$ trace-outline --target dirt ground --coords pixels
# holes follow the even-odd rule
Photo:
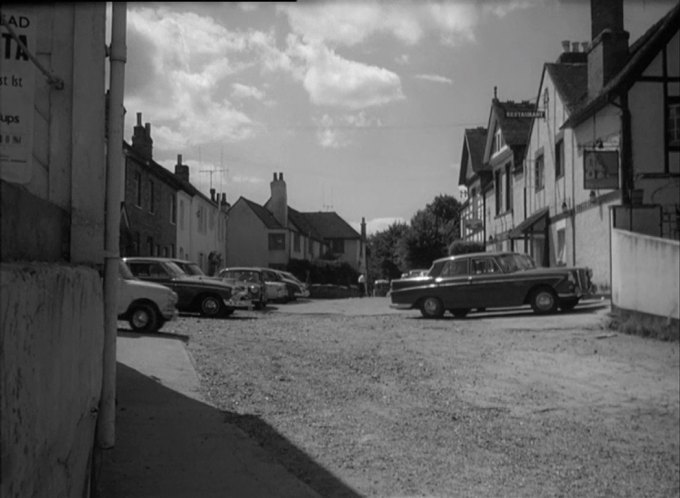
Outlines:
[[[620,334],[607,328],[608,302],[591,302],[569,313],[538,317],[527,309],[470,315],[465,319],[425,320],[418,312],[390,310],[386,298],[301,302],[274,306],[263,312],[238,312],[228,319],[210,320],[186,317],[167,325],[163,331],[185,334],[207,398],[225,413],[226,420],[239,426],[324,497],[376,497],[534,497],[558,496],[677,497],[680,492],[680,352],[679,344]]]

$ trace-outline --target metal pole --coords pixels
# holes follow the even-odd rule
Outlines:
[[[123,151],[123,110],[124,73],[126,58],[126,2],[112,2],[112,30],[110,52],[110,75],[107,154],[105,263],[104,290],[105,321],[102,389],[97,430],[97,442],[100,448],[104,449],[113,447],[115,443],[116,350],[117,328],[117,299],[119,272],[119,245],[121,190]]]

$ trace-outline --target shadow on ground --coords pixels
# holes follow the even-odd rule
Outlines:
[[[325,497],[361,497],[357,493],[257,416],[222,411],[210,405],[166,387],[157,380],[119,362],[117,366],[116,441],[114,448],[102,452],[95,457],[93,495],[98,498],[173,497],[282,497],[301,498],[315,495],[311,490]]]

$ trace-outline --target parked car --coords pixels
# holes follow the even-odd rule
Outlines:
[[[291,273],[283,270],[267,268],[263,270],[265,274],[265,278],[272,279],[276,279],[278,276],[278,281],[284,283],[287,289],[286,300],[291,301],[301,297],[309,297],[310,293],[307,285],[301,281]]]
[[[177,294],[166,286],[150,282],[143,281],[135,277],[122,259],[119,265],[119,281],[117,298],[118,302],[118,320],[127,320],[133,330],[145,332],[158,332],[167,321],[175,319],[179,313],[176,307],[178,299]]]
[[[177,293],[178,297],[177,307],[180,312],[197,312],[206,317],[226,316],[232,314],[235,309],[250,305],[250,295],[246,290],[213,278],[187,275],[171,258],[151,257],[128,257],[123,259],[135,276],[143,280],[157,283],[168,286]]]
[[[419,309],[424,317],[431,318],[441,317],[447,309],[456,317],[465,317],[470,310],[530,305],[536,314],[554,313],[559,307],[563,311],[573,309],[582,297],[591,291],[591,273],[588,268],[564,267],[538,268],[530,255],[511,252],[484,252],[451,256],[435,260],[426,275],[392,280],[389,294],[392,307],[398,309]]]
[[[401,275],[401,278],[406,278],[413,277],[422,276],[427,274],[429,270],[427,269],[411,269]]]
[[[257,309],[262,309],[266,307],[268,300],[268,295],[265,281],[261,271],[257,268],[245,267],[232,267],[220,269],[216,278],[234,285],[246,286],[251,291],[253,306]]]

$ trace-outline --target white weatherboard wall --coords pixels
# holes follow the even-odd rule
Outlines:
[[[612,228],[612,305],[625,310],[641,312],[667,318],[680,319],[680,247],[680,241],[659,238]]]

